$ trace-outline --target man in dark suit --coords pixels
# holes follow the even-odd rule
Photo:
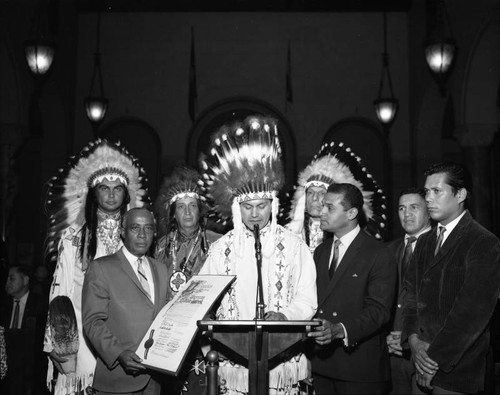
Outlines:
[[[316,395],[347,394],[383,394],[388,392],[390,376],[389,357],[385,340],[386,336],[384,328],[390,320],[391,310],[394,302],[396,283],[396,265],[394,257],[387,246],[366,234],[361,228],[363,209],[363,197],[358,188],[350,184],[331,184],[325,196],[321,219],[321,229],[334,233],[334,238],[326,241],[317,248],[314,254],[317,269],[318,309],[317,319],[321,321],[321,325],[308,335],[321,347],[317,347],[312,359],[312,367]]]
[[[134,352],[158,313],[167,301],[167,281],[169,277],[165,265],[145,256],[152,243],[155,232],[155,226],[152,213],[144,208],[133,208],[124,215],[121,232],[124,246],[115,254],[99,258],[91,263],[86,274],[83,289],[83,325],[85,333],[98,355],[94,381],[94,388],[97,394],[120,393],[148,394],[155,395],[160,393],[160,383],[142,363],[142,359]]]
[[[387,337],[387,344],[390,357],[391,369],[392,387],[391,394],[399,395],[412,393],[412,379],[415,373],[414,365],[410,358],[412,353],[407,349],[403,349],[400,343],[402,324],[401,312],[405,292],[403,285],[403,279],[417,241],[420,236],[431,229],[431,222],[427,210],[425,199],[425,190],[421,188],[416,188],[412,187],[402,191],[400,194],[398,204],[398,215],[400,223],[405,233],[405,235],[387,244],[396,258],[398,270],[398,284],[397,301],[393,311],[394,316],[392,326],[392,330]]]
[[[1,309],[1,324],[5,329],[5,335],[8,371],[6,376],[0,387],[3,394],[48,394],[45,383],[45,378],[47,367],[47,361],[42,349],[48,306],[47,300],[30,291],[30,286],[32,273],[30,268],[23,266],[11,266],[5,287],[7,298],[3,301]]]
[[[403,309],[403,330],[401,338],[402,344],[407,341],[411,350],[417,373],[413,393],[422,393],[445,394],[476,393],[484,388],[486,358],[489,348],[489,320],[494,310],[500,289],[500,240],[475,221],[465,207],[471,192],[471,177],[463,166],[453,163],[441,163],[432,166],[425,173],[426,203],[430,217],[438,222],[437,229],[421,236],[413,255],[405,280],[406,293]]]

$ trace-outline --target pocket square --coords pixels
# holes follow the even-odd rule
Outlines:
[[[358,276],[355,272],[352,276],[353,278],[357,278]]]

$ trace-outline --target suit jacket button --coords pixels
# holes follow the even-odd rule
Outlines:
[[[402,308],[402,304],[398,303],[400,304],[397,304],[398,309],[399,308]]]
[[[337,312],[333,312],[332,315],[332,316],[336,317],[337,316]]]
[[[321,308],[318,312],[319,314],[323,314],[323,310]]]

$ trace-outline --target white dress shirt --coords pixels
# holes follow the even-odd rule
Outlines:
[[[446,231],[444,232],[443,239],[441,245],[442,246],[448,237],[454,229],[465,214],[467,210],[464,211],[464,212],[452,221],[446,225],[443,225],[439,223],[438,230],[440,225],[446,228]]]
[[[414,251],[417,243],[416,243],[419,237],[423,234],[431,230],[431,226],[430,225],[428,226],[417,233],[412,235],[406,234],[405,233],[404,240],[404,246],[406,247],[408,240],[408,238],[412,236],[415,237],[416,237],[416,239],[414,243],[412,243],[412,251]]]
[[[359,233],[361,230],[358,224],[355,228],[340,238],[334,237],[334,242],[338,239],[340,240],[339,249],[339,253],[337,263],[337,267],[338,267],[346,251],[350,245]],[[334,243],[332,243],[332,246],[329,259],[329,266],[332,260],[334,252]]]
[[[17,324],[18,326],[15,328],[21,328],[21,325],[23,318],[26,305],[28,296],[29,296],[29,289],[19,300],[19,320]],[[12,328],[12,326],[14,315],[16,303],[15,300],[17,299],[13,299],[13,303],[11,316],[10,325],[9,327]]]
[[[138,270],[138,266],[137,262],[139,258],[142,258],[142,266],[147,279],[150,290],[151,295],[151,300],[154,304],[155,287],[151,269],[149,261],[146,256],[138,257],[129,252],[125,246],[123,246],[123,252],[126,258],[130,264],[140,282],[141,281],[139,275]]]

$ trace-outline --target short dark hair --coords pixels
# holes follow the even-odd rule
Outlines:
[[[426,177],[435,174],[442,173],[446,174],[446,182],[451,188],[454,195],[461,189],[466,189],[467,193],[466,200],[470,199],[472,191],[472,178],[466,167],[460,164],[452,162],[441,162],[431,166],[423,172]]]
[[[364,203],[363,196],[359,188],[352,184],[346,183],[333,183],[327,188],[327,193],[333,193],[342,195],[341,205],[343,206],[346,211],[352,208],[356,208],[358,212],[358,222],[364,224],[366,219],[364,214],[363,207]]]
[[[29,278],[31,283],[31,280],[33,276],[33,271],[31,267],[25,265],[17,264],[16,265],[12,265],[9,269],[13,269],[19,273],[20,274]]]
[[[399,193],[399,198],[402,196],[412,194],[416,194],[420,195],[425,201],[425,197],[426,193],[424,188],[413,187],[409,187],[401,191],[400,195]]]
[[[154,223],[156,229],[156,221],[155,217],[153,213],[148,206],[144,206],[142,207],[136,207],[132,208],[127,211],[123,215],[121,219],[121,227],[124,228],[128,219],[128,218],[132,212],[141,211],[146,211],[150,213]]]

